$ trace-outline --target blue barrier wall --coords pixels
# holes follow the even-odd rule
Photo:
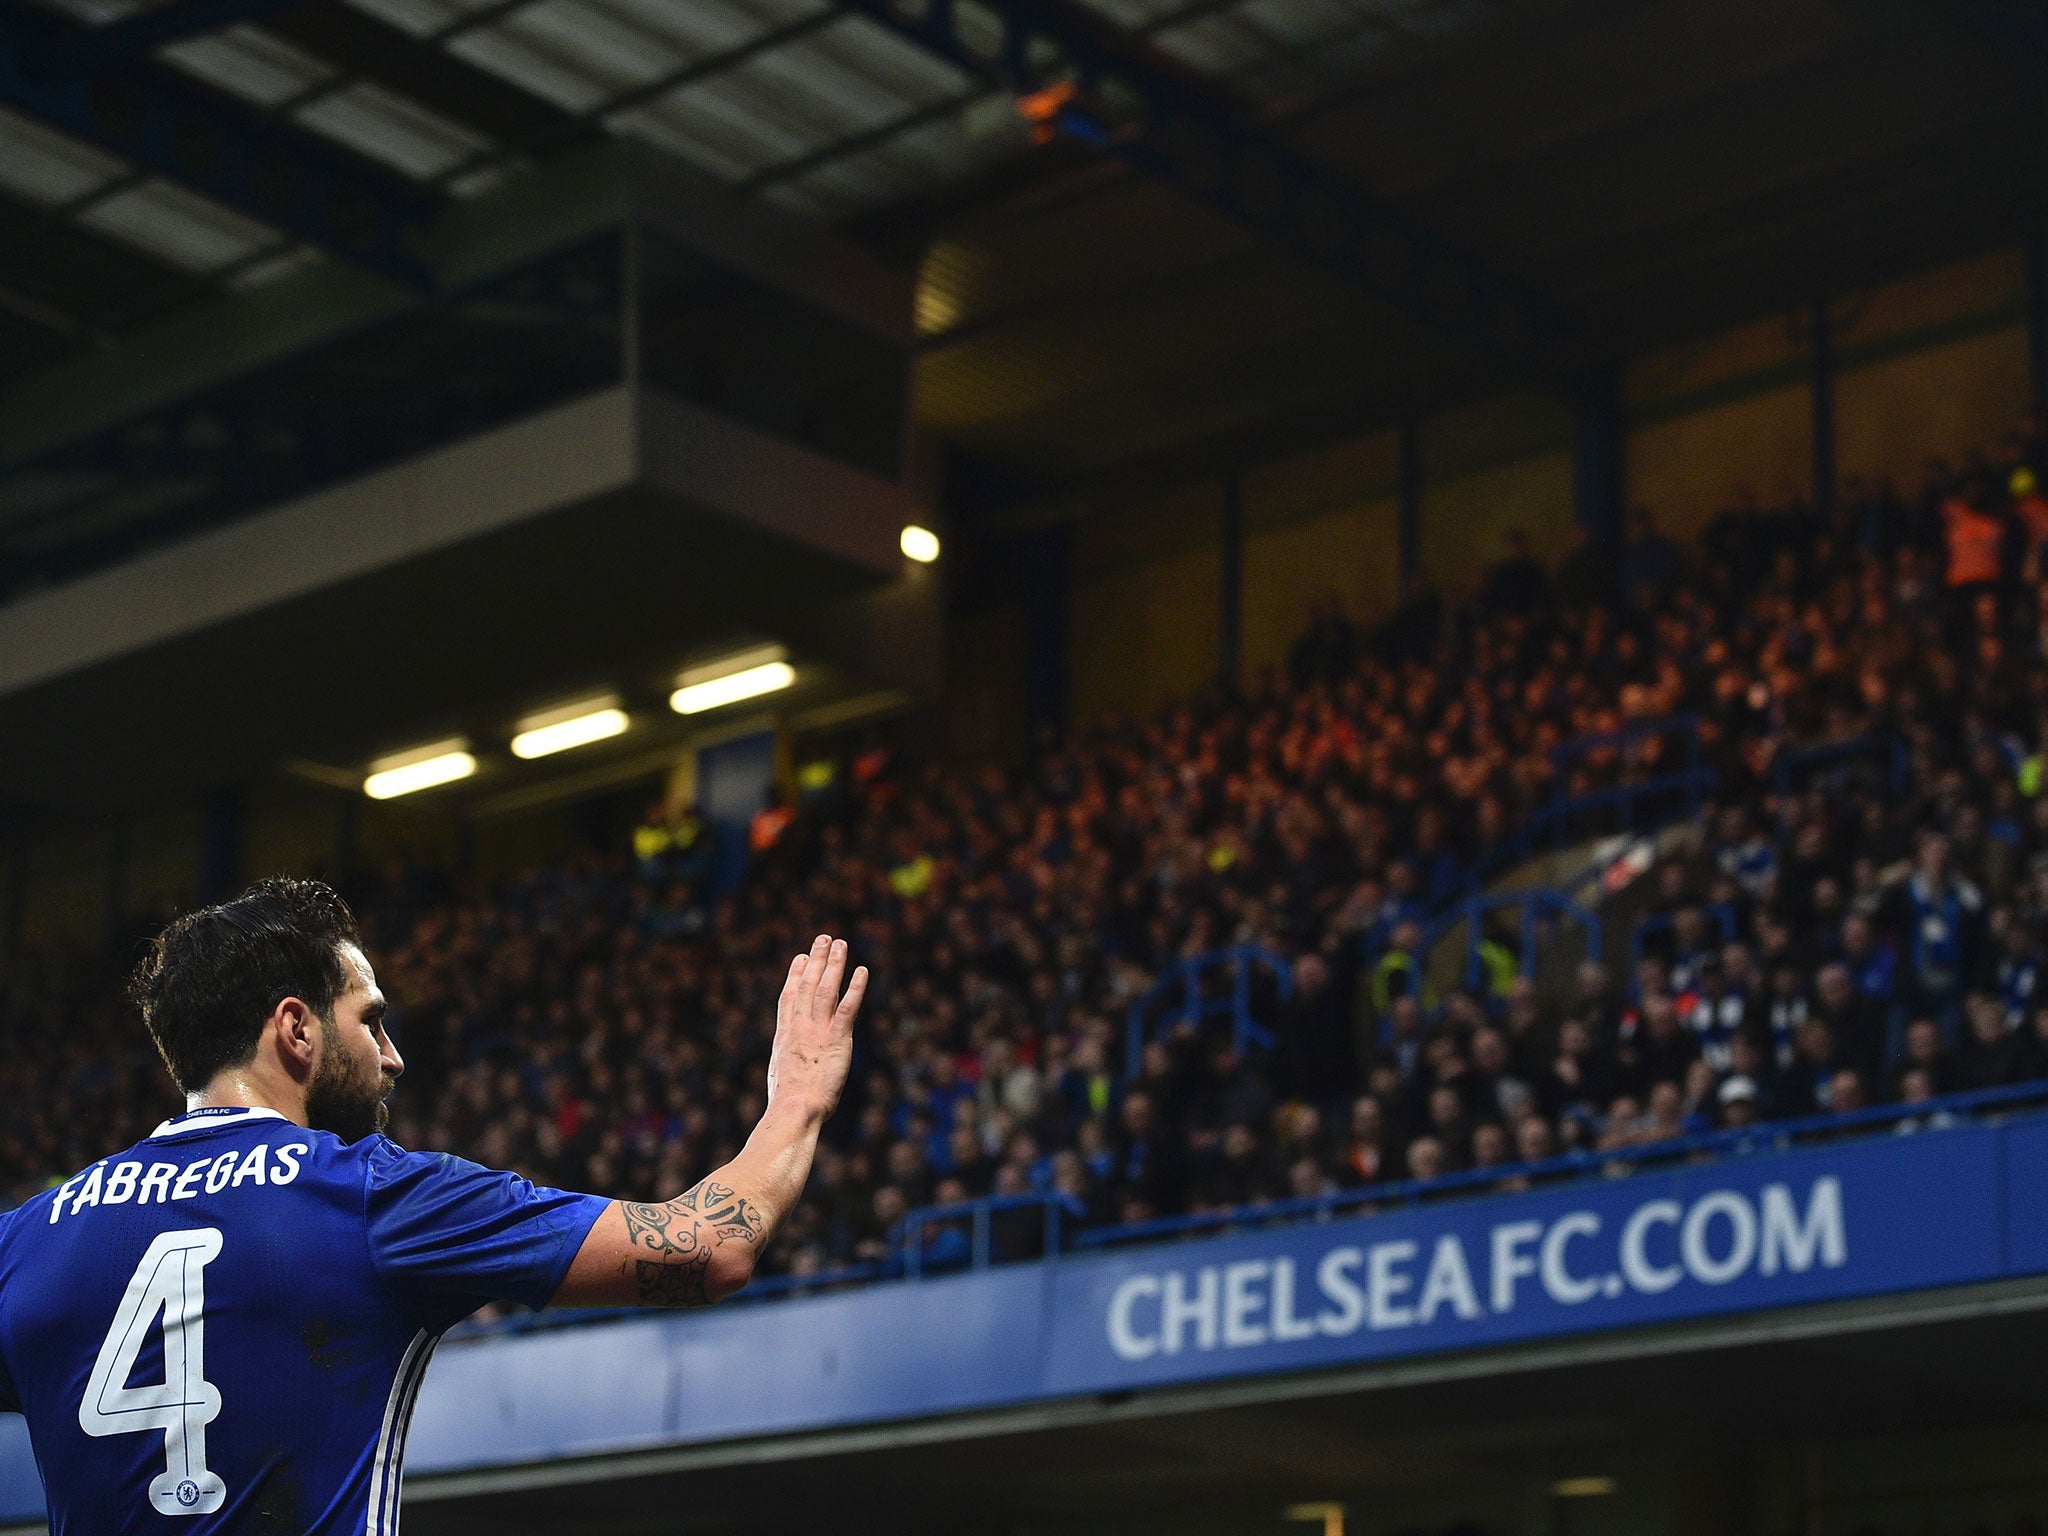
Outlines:
[[[640,1316],[583,1327],[450,1342],[428,1374],[415,1422],[409,1471],[434,1473],[599,1452],[858,1425],[1093,1393],[1329,1366],[2048,1273],[2048,1116],[2012,1121],[1861,1139],[1508,1195],[1405,1206],[1396,1210],[691,1315]],[[34,1517],[41,1501],[19,1419],[0,1419],[0,1520]]]
[[[1500,1199],[1459,1202],[1057,1266],[1044,1390],[1062,1395],[1366,1361],[1825,1300],[1959,1284],[2006,1273],[2000,1194],[2001,1132],[1980,1128],[1916,1145],[1895,1138],[1826,1150],[1737,1160]]]

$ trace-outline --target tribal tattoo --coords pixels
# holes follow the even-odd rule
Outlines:
[[[701,1250],[694,1259],[678,1263],[635,1260],[640,1303],[647,1307],[677,1308],[707,1305],[710,1299],[706,1288],[706,1273],[710,1260],[709,1250]]]
[[[713,1181],[707,1180],[686,1193],[681,1202],[701,1212],[705,1220],[711,1223],[716,1234],[722,1238],[733,1238],[751,1243],[758,1240],[764,1225],[763,1219],[753,1207],[729,1187]]]
[[[641,1304],[654,1307],[704,1306],[709,1300],[706,1281],[713,1245],[703,1231],[708,1224],[715,1239],[757,1242],[765,1225],[760,1214],[729,1187],[707,1179],[668,1204],[621,1202],[631,1246],[652,1256],[634,1260]]]
[[[684,1258],[696,1254],[703,1246],[698,1230],[699,1218],[691,1214],[679,1215],[667,1205],[624,1202],[622,1207],[630,1240],[634,1246],[665,1257]]]
[[[621,1202],[629,1239],[634,1248],[656,1256],[633,1260],[641,1305],[656,1307],[684,1307],[707,1304],[706,1276],[712,1253],[700,1234],[700,1218],[686,1211],[679,1212],[665,1205]]]

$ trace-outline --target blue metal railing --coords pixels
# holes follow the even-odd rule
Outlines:
[[[800,1274],[792,1272],[752,1280],[745,1288],[730,1300],[748,1302],[846,1287],[886,1279],[898,1278],[903,1274],[900,1259],[847,1265]]]
[[[898,1255],[886,1260],[843,1265],[802,1274],[793,1272],[756,1278],[720,1305],[733,1306],[834,1290],[903,1277],[902,1258]],[[628,1307],[588,1307],[580,1308],[551,1308],[543,1312],[522,1312],[482,1321],[464,1321],[451,1330],[450,1337],[460,1338],[545,1331],[619,1321],[644,1315],[643,1309]]]
[[[1410,1179],[1240,1207],[1074,1232],[1070,1222],[1086,1215],[1078,1201],[1057,1193],[1002,1196],[914,1210],[891,1232],[892,1258],[805,1274],[758,1278],[725,1306],[898,1279],[914,1280],[931,1271],[922,1233],[936,1225],[965,1221],[981,1236],[969,1245],[967,1264],[948,1267],[984,1269],[997,1264],[988,1225],[992,1216],[1042,1206],[1046,1222],[1041,1253],[1018,1261],[1057,1260],[1065,1255],[1213,1231],[1332,1219],[1345,1212],[1415,1204],[1467,1195],[1517,1192],[1528,1187],[1629,1174],[1646,1167],[1779,1151],[1803,1142],[1872,1132],[1887,1126],[1934,1132],[1970,1120],[2048,1103],[2048,1078],[2026,1083],[1856,1111],[1775,1122],[1445,1175],[1429,1180]],[[607,1321],[638,1315],[637,1309],[576,1309],[516,1316],[463,1327],[463,1335],[514,1333]]]
[[[2048,1079],[2003,1087],[1951,1095],[1913,1104],[1889,1104],[1852,1112],[1805,1117],[1597,1151],[1574,1153],[1539,1161],[1463,1171],[1426,1180],[1413,1179],[1273,1202],[1234,1210],[1167,1217],[1079,1234],[1075,1246],[1084,1250],[1181,1236],[1218,1228],[1331,1218],[1343,1209],[1405,1205],[1462,1194],[1513,1191],[1522,1186],[1630,1172],[1645,1165],[1782,1150],[1806,1138],[1832,1139],[1890,1124],[1920,1122],[1922,1128],[1935,1129],[1986,1113],[2048,1102]]]
[[[1458,923],[1472,919],[1466,967],[1468,985],[1481,977],[1480,946],[1483,936],[1472,903],[1483,900],[1485,882],[1534,857],[1539,850],[1556,850],[1604,830],[1643,833],[1698,814],[1719,782],[1718,771],[1701,763],[1703,743],[1699,716],[1681,715],[1630,723],[1613,731],[1593,733],[1553,746],[1550,757],[1560,770],[1568,763],[1611,748],[1625,753],[1643,741],[1677,735],[1684,740],[1685,766],[1676,771],[1573,796],[1561,793],[1532,813],[1507,838],[1480,853],[1471,870],[1467,895],[1429,914],[1424,956]],[[1576,917],[1587,927],[1591,955],[1604,952],[1604,933],[1596,912],[1567,891],[1547,888],[1502,899],[1501,906],[1534,900],[1546,904],[1550,913]],[[1534,925],[1545,913],[1539,906],[1525,910],[1521,971],[1531,974],[1535,958]],[[1368,968],[1375,967],[1389,948],[1384,938],[1366,957]],[[1420,986],[1419,967],[1410,971],[1410,987]]]
[[[1143,1048],[1156,1023],[1177,1022],[1199,1023],[1202,1019],[1226,1014],[1232,1017],[1235,1044],[1241,1053],[1253,1044],[1269,1050],[1277,1043],[1274,1034],[1253,1017],[1251,991],[1254,969],[1262,965],[1274,975],[1278,997],[1284,1001],[1293,995],[1292,963],[1280,953],[1256,944],[1241,944],[1183,959],[1132,1004],[1127,1015],[1126,1075],[1134,1080],[1141,1071]],[[1228,996],[1205,997],[1203,983],[1224,967],[1234,967]],[[1176,987],[1182,991],[1179,1007],[1154,1020],[1153,1011]]]
[[[1483,853],[1473,870],[1472,887],[1475,893],[1484,882],[1546,850],[1554,850],[1597,832],[1603,823],[1610,830],[1642,833],[1698,814],[1718,784],[1718,771],[1701,763],[1700,717],[1687,715],[1631,724],[1615,731],[1589,734],[1551,748],[1551,758],[1559,767],[1607,748],[1625,751],[1643,740],[1682,733],[1686,743],[1686,766],[1674,772],[1578,795],[1559,797],[1536,809],[1510,837]],[[1894,797],[1904,792],[1911,765],[1904,740],[1893,733],[1875,733],[1780,755],[1772,771],[1779,795],[1787,795],[1801,776],[1859,759],[1883,759],[1889,788]],[[1425,952],[1467,915],[1465,903],[1445,909],[1434,921]],[[1477,930],[1467,966],[1468,981],[1478,979]],[[1640,958],[1643,929],[1631,936],[1631,963]],[[1530,961],[1525,922],[1524,973]]]
[[[1636,974],[1649,937],[1675,929],[1675,913],[1647,915],[1636,924],[1630,936],[1630,971],[1628,985],[1633,996],[1636,986]],[[1735,911],[1725,903],[1718,903],[1700,908],[1704,917],[1716,924],[1724,944],[1732,942],[1738,937],[1738,926]]]
[[[1696,816],[1719,782],[1717,770],[1694,763],[1677,772],[1552,801],[1532,814],[1511,836],[1484,852],[1474,864],[1466,896],[1431,915],[1422,953],[1426,955],[1458,922],[1467,920],[1474,902],[1489,900],[1481,894],[1487,881],[1532,858],[1541,849],[1554,850],[1593,833],[1597,820],[1606,819],[1612,830],[1645,833],[1677,820]],[[1580,903],[1572,892],[1542,887],[1536,892],[1515,893],[1500,905],[1540,896],[1556,911],[1579,917],[1589,931],[1589,953],[1597,956],[1604,952],[1604,932],[1595,910]],[[1479,946],[1483,937],[1476,922],[1472,928],[1466,970],[1469,984],[1480,976]],[[1522,972],[1530,975],[1534,962],[1533,914],[1525,914]],[[1556,753],[1610,740],[1627,740],[1630,733],[1623,731],[1587,737],[1552,750]],[[1386,954],[1388,946],[1384,938],[1366,957],[1369,970]],[[1641,816],[1642,807],[1662,804],[1661,814]],[[1665,728],[1694,723],[1690,717],[1675,717]],[[1419,971],[1411,973],[1411,985],[1419,985]],[[1618,813],[1602,819],[1600,813],[1612,810]]]
[[[1510,838],[1482,858],[1479,878],[1527,858],[1546,841],[1552,848],[1572,839],[1593,814],[1618,806],[1620,830],[1636,830],[1636,810],[1641,801],[1679,795],[1680,815],[1694,815],[1718,779],[1716,773],[1702,764],[1703,742],[1701,717],[1689,714],[1630,722],[1612,731],[1589,733],[1554,746],[1549,753],[1560,784],[1550,803],[1537,809]],[[1563,791],[1564,770],[1572,763],[1606,751],[1617,751],[1626,762],[1641,744],[1676,736],[1683,742],[1683,768],[1571,796]]]
[[[1701,717],[1694,713],[1630,722],[1612,731],[1591,733],[1560,743],[1549,751],[1552,761],[1560,769],[1570,762],[1610,748],[1619,748],[1625,753],[1640,742],[1675,735],[1682,736],[1686,744],[1687,767],[1698,767],[1701,748]]]
[[[1564,891],[1546,886],[1471,897],[1437,919],[1426,932],[1421,948],[1426,956],[1460,923],[1468,924],[1465,986],[1473,988],[1483,987],[1486,978],[1482,952],[1485,936],[1483,920],[1488,912],[1518,908],[1522,909],[1521,930],[1520,974],[1533,975],[1541,937],[1540,928],[1545,919],[1562,917],[1576,922],[1586,931],[1589,956],[1599,956],[1604,949],[1603,924],[1598,912],[1581,904]]]
[[[1533,812],[1514,833],[1484,855],[1475,870],[1475,883],[1531,858],[1540,850],[1555,850],[1594,834],[1602,823],[1615,832],[1646,832],[1697,815],[1719,782],[1718,772],[1709,767],[1694,765],[1668,774],[1629,782],[1575,796],[1559,798]],[[1662,802],[1663,813],[1643,817],[1642,807]],[[1611,810],[1617,813],[1603,818],[1599,813]]]
[[[919,1278],[928,1267],[958,1268],[957,1254],[937,1250],[931,1239],[935,1232],[964,1221],[968,1228],[965,1267],[976,1271],[988,1268],[992,1261],[992,1221],[995,1216],[1013,1211],[1042,1210],[1042,1255],[1050,1258],[1061,1251],[1064,1219],[1085,1220],[1087,1207],[1077,1198],[1054,1191],[984,1197],[976,1200],[919,1208],[906,1214],[896,1230],[895,1239],[902,1274],[911,1279]]]
[[[1909,776],[1910,759],[1905,740],[1895,733],[1879,732],[1781,754],[1773,766],[1773,785],[1780,796],[1792,793],[1796,776],[1860,758],[1883,758],[1886,763],[1890,795],[1895,799],[1904,793]]]

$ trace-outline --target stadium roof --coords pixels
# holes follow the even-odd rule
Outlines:
[[[2048,147],[2037,127],[2048,40],[2039,6],[1999,0],[1147,0],[199,0],[6,0],[0,34],[0,216],[14,233],[0,256],[0,371],[20,393],[67,354],[120,349],[140,323],[221,292],[273,284],[325,252],[404,280],[420,268],[404,237],[526,168],[606,133],[648,141],[748,197],[852,228],[924,266],[917,404],[925,427],[967,451],[1062,482],[1178,448],[1337,416],[1355,422],[1507,381],[1540,382],[1621,349],[2011,235],[2048,187]],[[325,180],[353,196],[369,229],[263,188],[266,157],[275,175]],[[198,103],[208,143],[149,128]]]
[[[262,120],[297,125],[422,187],[460,196],[476,192],[507,167],[603,130],[643,139],[687,160],[743,192],[830,220],[871,212],[954,185],[1028,148],[1007,120],[1006,92],[860,12],[825,0],[468,0],[174,0],[152,7],[125,0],[41,0],[69,23],[55,38],[84,67],[126,63],[145,55],[240,102]],[[1196,72],[1221,78],[1258,107],[1336,82],[1350,71],[1477,26],[1504,7],[1489,0],[1098,0],[1087,12]],[[0,184],[48,223],[86,229],[195,281],[261,280],[295,246],[290,234],[93,145],[10,113],[0,116]],[[29,326],[65,312],[30,301],[9,306]]]

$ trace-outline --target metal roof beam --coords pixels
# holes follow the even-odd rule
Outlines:
[[[697,82],[740,67],[763,54],[813,36],[837,22],[843,13],[828,10],[803,16],[768,29],[737,45],[685,62],[652,79],[630,87],[559,119],[542,131],[511,137],[462,161],[436,179],[443,185],[528,155],[561,150],[585,134],[602,128],[610,119],[657,102]],[[500,7],[525,7],[539,0],[500,0]],[[450,27],[449,32],[468,25],[470,16]]]
[[[340,71],[270,109],[274,114],[302,120],[307,104],[315,100],[330,100],[366,80],[418,102],[495,140],[548,131],[569,116],[559,105],[472,62],[446,46],[447,42],[504,22],[538,0],[506,0],[467,12],[429,33],[413,33],[344,0],[306,0],[271,18],[267,30],[317,57],[331,61]]]
[[[426,295],[340,260],[323,259],[268,284],[177,307],[122,335],[115,351],[82,351],[34,372],[0,382],[0,474],[305,351],[423,305]],[[479,197],[454,202],[435,242],[435,291],[459,290],[529,266],[553,252],[622,225],[632,202],[634,157],[627,146],[606,139],[517,177]]]
[[[107,23],[79,29],[51,45],[44,61],[52,65],[75,68],[87,65],[109,65],[140,57],[175,42],[256,20],[298,4],[301,0],[175,0],[171,3],[135,13]]]
[[[299,239],[415,288],[426,289],[431,281],[414,248],[442,206],[437,195],[294,126],[278,122],[149,60],[109,64],[66,56],[65,44],[94,29],[77,27],[22,6],[0,4],[0,101]]]
[[[1527,360],[1546,354],[1563,338],[1564,322],[1540,296],[1242,119],[1237,110],[1150,55],[1141,45],[1051,0],[979,0],[969,7],[950,0],[839,0],[842,4],[974,76],[1015,94],[1022,113],[1039,127],[1098,147],[1445,334]]]

